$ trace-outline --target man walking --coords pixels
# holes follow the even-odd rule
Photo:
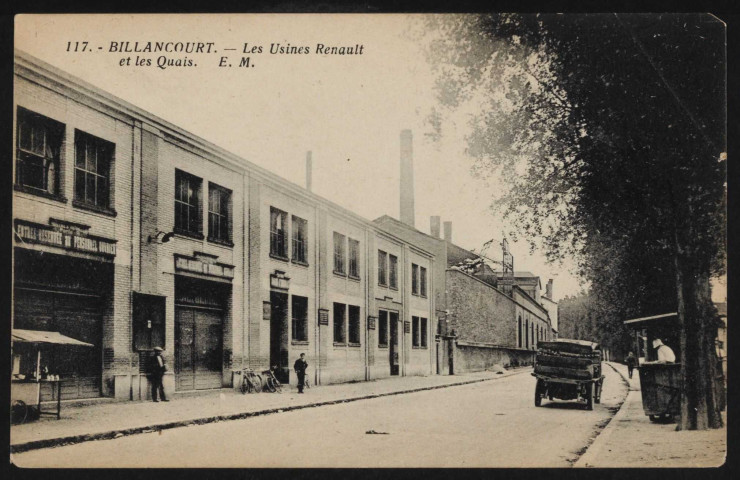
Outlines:
[[[163,385],[163,379],[164,373],[168,370],[162,354],[163,350],[161,347],[154,347],[155,355],[154,360],[154,364],[152,367],[152,398],[154,402],[160,402],[158,396],[165,402],[169,401],[166,397]]]
[[[307,361],[305,359],[305,353],[301,353],[300,358],[295,361],[294,365],[294,369],[296,373],[298,381],[298,393],[302,394],[304,387],[305,376],[308,365]]]
[[[634,352],[629,352],[627,357],[626,359],[626,363],[628,367],[628,374],[630,379],[632,378],[634,369],[637,365],[637,359],[633,353]]]

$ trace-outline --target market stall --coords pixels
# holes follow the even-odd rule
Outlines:
[[[59,420],[61,408],[61,384],[63,380],[56,373],[48,371],[48,367],[42,367],[42,352],[48,349],[60,345],[82,347],[94,347],[89,343],[83,342],[56,332],[34,330],[12,329],[13,367],[11,382],[11,410],[14,421],[21,423],[27,420],[34,413],[38,415],[55,415]],[[56,409],[52,411],[42,411],[41,392],[41,384],[49,384],[56,400]]]

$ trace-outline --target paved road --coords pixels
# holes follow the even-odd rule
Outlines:
[[[612,415],[626,395],[626,387],[619,376],[605,365],[605,386],[601,404],[591,412],[572,402],[544,402],[542,408],[533,407],[534,378],[527,373],[475,384],[281,413],[248,419],[175,429],[69,446],[31,451],[13,456],[14,463],[26,467],[48,466],[59,467],[116,467],[139,466],[162,467],[523,467],[566,467],[571,465]],[[366,434],[371,430],[388,434]]]

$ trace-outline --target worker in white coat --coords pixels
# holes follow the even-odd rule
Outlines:
[[[672,349],[663,343],[661,339],[653,339],[653,348],[656,349],[657,355],[657,361],[665,363],[674,363],[676,359],[675,355]]]

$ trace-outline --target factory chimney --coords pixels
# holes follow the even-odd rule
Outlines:
[[[545,296],[551,300],[553,300],[553,279],[549,279],[546,286],[546,292]]]
[[[312,189],[312,151],[308,151],[306,155],[306,189],[311,192]]]
[[[414,196],[412,135],[411,130],[406,129],[401,131],[400,138],[400,221],[412,227],[415,227]]]
[[[430,235],[436,238],[440,238],[440,224],[441,220],[440,216],[431,216],[430,219]]]
[[[450,221],[446,221],[443,223],[444,229],[444,239],[449,242],[451,243],[452,241],[452,222]]]

